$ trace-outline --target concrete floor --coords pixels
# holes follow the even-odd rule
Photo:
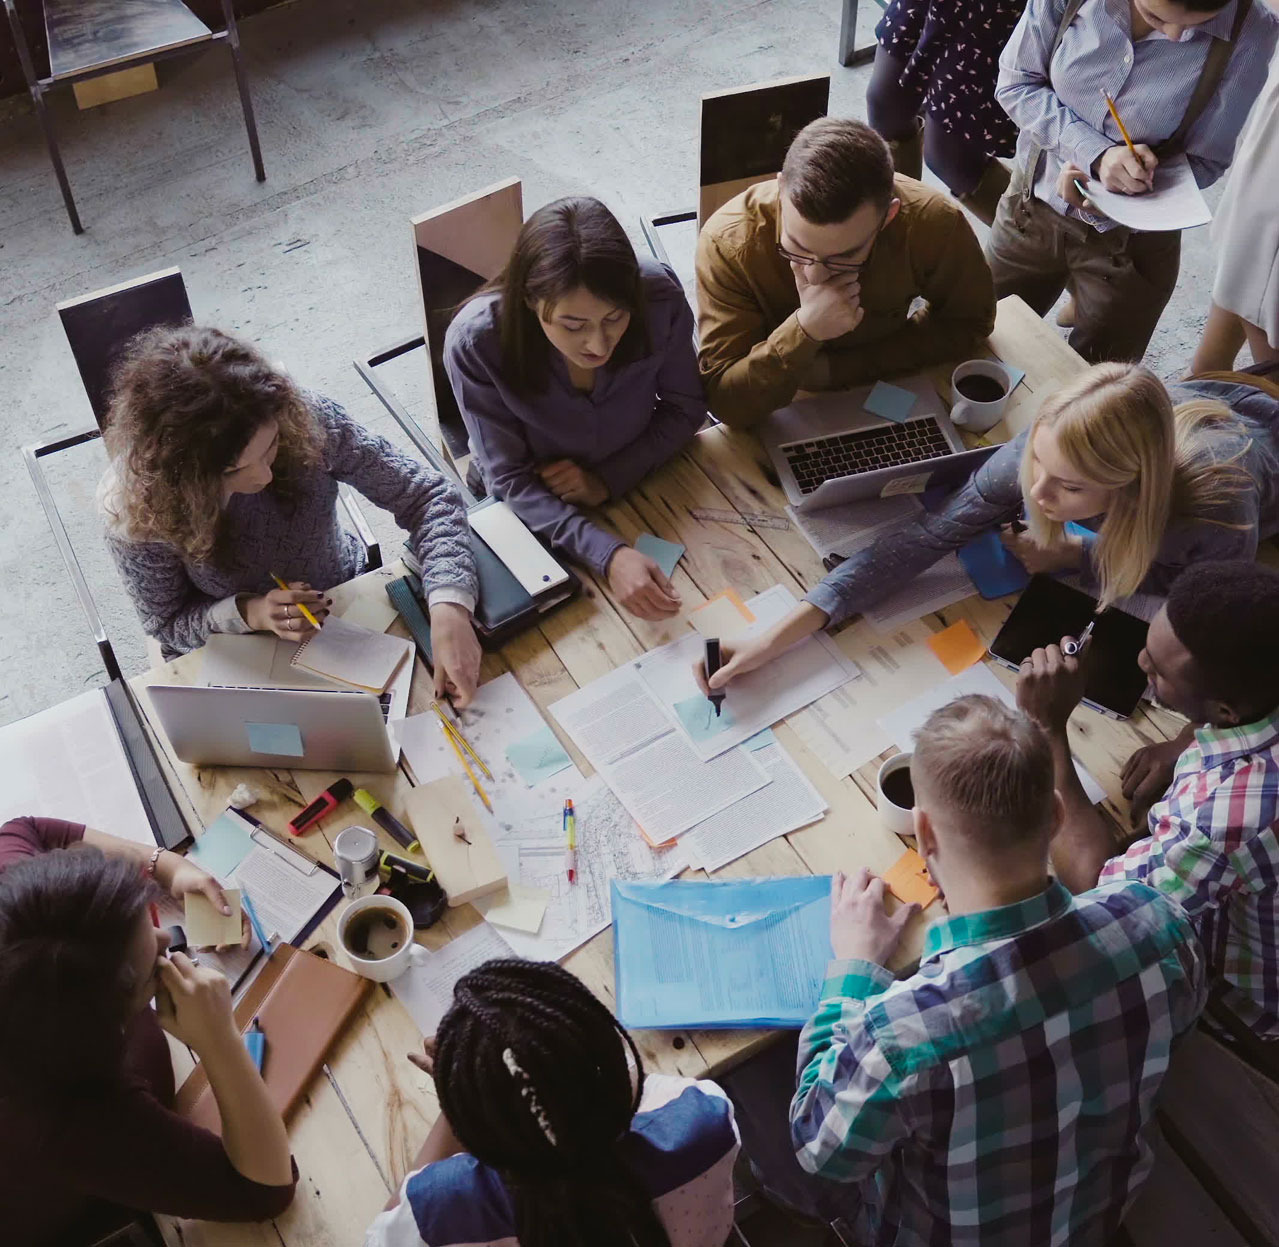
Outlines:
[[[863,116],[868,68],[844,70],[835,62],[839,0],[523,0],[302,0],[241,23],[268,180],[255,184],[228,58],[223,51],[160,65],[161,91],[79,114],[68,91],[52,103],[86,233],[76,238],[69,229],[28,100],[0,104],[0,529],[0,723],[20,717],[103,681],[98,657],[18,452],[26,442],[91,424],[91,415],[53,304],[168,265],[181,266],[197,317],[256,340],[305,384],[330,394],[383,433],[390,423],[350,367],[350,358],[416,331],[420,323],[407,217],[510,175],[523,178],[526,210],[565,193],[594,193],[609,203],[640,243],[639,213],[692,205],[696,183],[697,100],[703,92],[795,74],[831,72],[831,113]],[[96,534],[91,497],[103,460],[98,447],[63,457],[55,475],[67,518],[113,639],[130,671],[144,665],[140,629]],[[1213,268],[1206,230],[1185,239],[1181,281],[1149,354],[1152,367],[1169,378],[1185,367],[1201,327]],[[402,396],[419,411],[427,401],[423,376],[405,369],[397,379]],[[399,545],[387,515],[372,516],[389,551]],[[859,43],[869,43],[877,6],[866,3]]]

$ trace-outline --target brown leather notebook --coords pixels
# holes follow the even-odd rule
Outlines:
[[[372,988],[374,983],[322,957],[283,943],[277,947],[235,1008],[235,1020],[242,1034],[247,1031],[256,1017],[266,1037],[266,1049],[262,1074],[273,1104],[287,1120],[333,1045]],[[219,1133],[221,1124],[217,1104],[203,1067],[198,1065],[177,1092],[175,1110],[196,1124]]]

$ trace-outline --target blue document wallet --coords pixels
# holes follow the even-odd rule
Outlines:
[[[611,885],[618,1018],[628,1027],[645,1029],[761,1027],[800,1028],[815,1010],[831,953],[829,926],[831,880],[828,875],[715,881],[627,882],[614,879]]]

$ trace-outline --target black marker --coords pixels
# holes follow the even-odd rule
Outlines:
[[[705,642],[704,657],[704,663],[708,682],[713,675],[721,668],[722,660],[720,642],[718,638],[707,638]],[[715,708],[716,717],[720,717],[725,694],[721,691],[713,691],[708,694],[708,698]]]

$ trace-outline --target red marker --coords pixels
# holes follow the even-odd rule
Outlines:
[[[576,821],[573,803],[570,799],[565,802],[563,817],[563,825],[567,835],[567,845],[565,862],[567,877],[570,883],[575,883],[577,875],[577,852]]]

